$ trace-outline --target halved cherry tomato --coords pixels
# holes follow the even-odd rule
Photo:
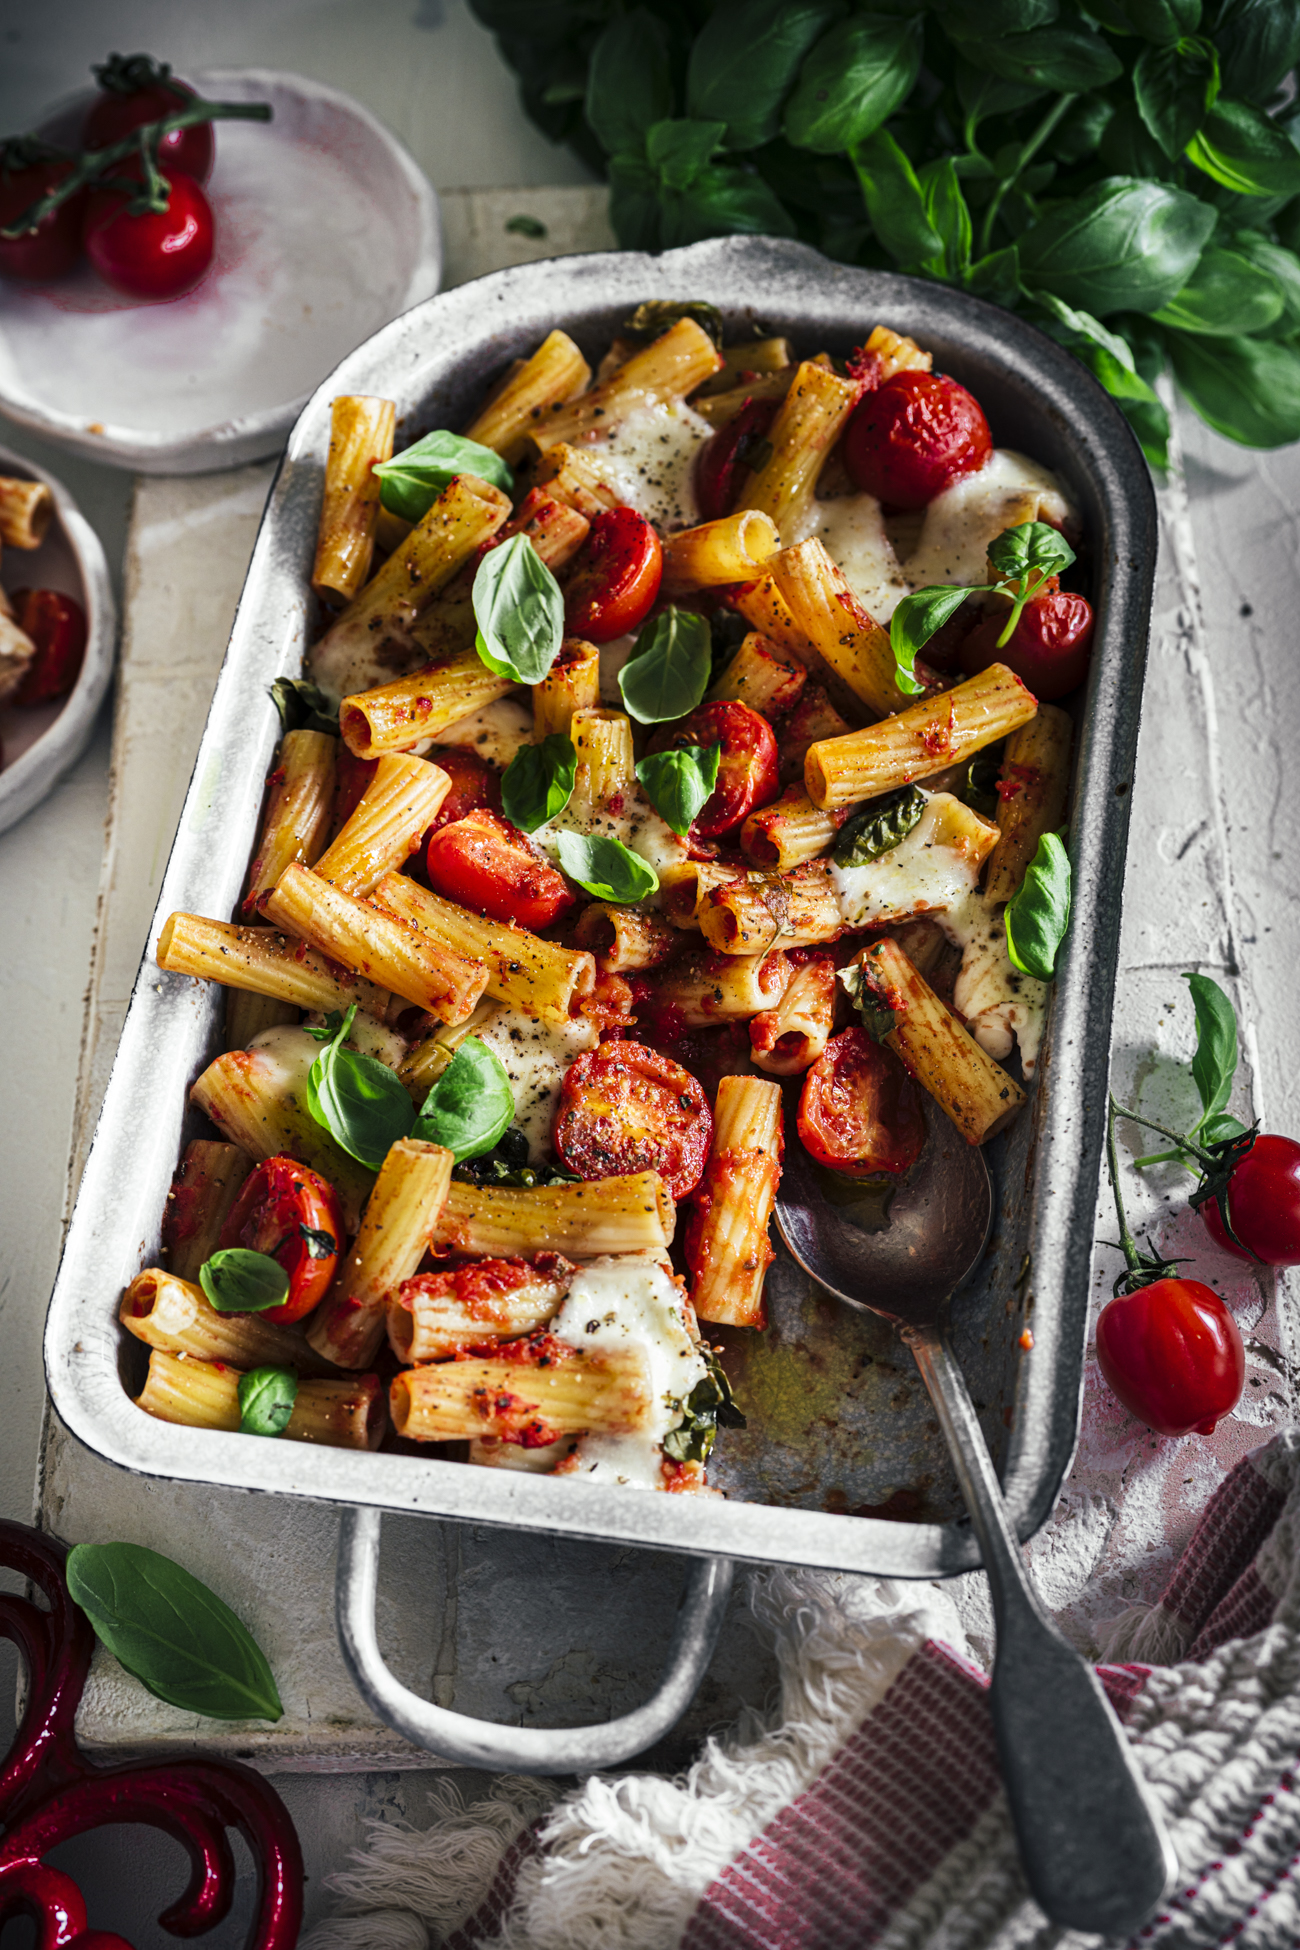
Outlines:
[[[74,687],[83,662],[87,638],[87,623],[84,611],[74,599],[52,590],[16,591],[13,601],[17,625],[36,645],[36,651],[11,702],[19,706],[34,705],[63,697]]]
[[[423,852],[423,867],[430,889],[488,918],[516,924],[532,932],[549,926],[574,905],[576,897],[560,873],[544,857],[526,835],[501,816],[486,810],[476,810],[432,835]]]
[[[607,643],[637,628],[652,608],[662,580],[662,545],[655,528],[631,507],[622,506],[597,514],[565,588],[565,631],[595,643]]]
[[[554,1128],[554,1147],[567,1166],[586,1180],[653,1170],[659,1172],[674,1199],[682,1199],[701,1179],[712,1138],[712,1119],[706,1094],[694,1077],[670,1059],[638,1043],[612,1040],[579,1057],[565,1073]]]
[[[701,839],[713,839],[739,826],[753,811],[775,799],[779,793],[779,754],[771,724],[751,708],[736,701],[712,702],[695,708],[669,732],[659,731],[650,741],[651,751],[722,744],[716,787],[693,822],[690,834]]]
[[[1104,1378],[1123,1405],[1149,1428],[1162,1435],[1208,1434],[1239,1402],[1244,1378],[1244,1348],[1235,1321],[1218,1295],[1204,1283],[1182,1278],[1165,1278],[1109,1302],[1099,1316],[1096,1333],[1097,1354]]]
[[[909,370],[896,373],[876,390],[866,394],[850,418],[844,437],[844,459],[857,486],[894,509],[915,509],[926,505],[957,479],[982,467],[992,451],[992,436],[984,413],[975,398],[954,380],[938,374]]]
[[[284,1324],[303,1318],[318,1304],[330,1287],[344,1235],[338,1196],[326,1179],[287,1156],[277,1155],[258,1164],[246,1180],[220,1234],[220,1248],[243,1247],[276,1258],[289,1277],[289,1292],[284,1304],[264,1311],[259,1318]]]
[[[43,281],[60,277],[72,269],[81,256],[87,193],[82,189],[56,208],[34,231],[12,239],[0,237],[0,275],[17,280]],[[0,150],[0,231],[9,226],[70,174],[73,164],[52,158],[21,166],[7,158],[21,151]]]
[[[88,114],[84,127],[85,146],[97,149],[115,144],[141,125],[161,120],[184,108],[196,92],[146,56],[114,57],[95,71],[102,91]],[[214,162],[214,137],[211,123],[202,123],[164,135],[159,144],[159,162],[166,174],[175,169],[206,183]]]
[[[998,649],[997,639],[1005,625],[1006,611],[992,613],[961,640],[957,658],[964,675],[975,675],[997,661],[1008,666],[1040,701],[1055,701],[1076,688],[1086,677],[1091,654],[1094,622],[1092,607],[1083,596],[1057,589],[1032,597],[1024,606],[1008,644]]]
[[[852,1178],[863,1178],[877,1173],[902,1174],[919,1158],[926,1134],[919,1091],[892,1050],[871,1040],[864,1028],[854,1026],[835,1035],[806,1074],[796,1119],[800,1139],[813,1159]]]
[[[738,477],[748,465],[746,456],[768,433],[780,402],[769,400],[747,400],[739,413],[701,446],[695,463],[694,484],[702,521],[718,520],[730,513],[739,483]]]
[[[190,177],[176,171],[163,178],[168,188],[168,206],[161,212],[130,213],[131,191],[104,189],[92,193],[84,233],[85,249],[95,269],[114,289],[140,299],[171,300],[188,292],[200,282],[211,264],[214,248],[214,226],[211,208],[201,187]],[[123,164],[120,174],[134,173]]]
[[[429,761],[447,773],[451,780],[451,788],[439,809],[429,830],[433,833],[477,810],[501,811],[500,773],[478,753],[466,746],[435,746],[426,755]]]
[[[1252,1254],[1269,1266],[1300,1266],[1300,1143],[1277,1135],[1258,1135],[1231,1170],[1226,1193],[1229,1218],[1242,1247],[1235,1245],[1224,1227],[1219,1199],[1208,1200],[1200,1209],[1208,1229],[1219,1245],[1238,1258],[1249,1259]]]

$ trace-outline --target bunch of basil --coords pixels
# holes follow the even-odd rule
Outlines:
[[[741,231],[800,238],[839,260],[946,281],[1022,313],[1076,353],[1122,406],[1154,465],[1165,462],[1168,424],[1151,383],[1169,362],[1188,401],[1213,428],[1249,446],[1273,447],[1300,437],[1300,151],[1289,79],[1300,54],[1300,0],[868,0],[650,0],[470,0],[519,74],[525,107],[540,127],[610,179],[612,223],[624,247],[656,250]]]

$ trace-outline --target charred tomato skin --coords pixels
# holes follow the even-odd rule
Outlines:
[[[325,1178],[285,1155],[277,1155],[258,1164],[245,1181],[219,1236],[221,1248],[244,1247],[274,1257],[289,1277],[289,1295],[280,1306],[264,1310],[259,1318],[286,1325],[305,1317],[322,1301],[332,1282],[344,1240],[342,1216],[337,1194]],[[326,1239],[334,1241],[333,1253],[323,1250]],[[315,1236],[309,1241],[303,1227]]]
[[[992,435],[979,402],[956,381],[939,374],[908,370],[894,374],[878,388],[866,393],[849,420],[844,437],[844,460],[856,486],[891,507],[905,511],[924,507],[958,479],[981,468],[992,452]]]
[[[536,931],[550,926],[573,907],[576,897],[565,880],[523,833],[500,815],[480,808],[433,833],[422,851],[422,865],[431,890],[487,918]]]
[[[670,1058],[640,1043],[613,1039],[580,1056],[565,1073],[553,1133],[555,1149],[568,1168],[586,1180],[657,1170],[675,1201],[694,1190],[703,1173],[712,1137],[712,1118],[707,1097],[696,1078]]]
[[[656,752],[687,746],[721,745],[717,785],[692,824],[691,835],[700,840],[712,840],[737,828],[752,812],[779,797],[779,753],[771,725],[759,713],[739,702],[729,701],[702,704],[669,730],[655,733],[649,747]]]
[[[1241,1259],[1255,1259],[1271,1266],[1300,1265],[1300,1143],[1285,1137],[1261,1133],[1233,1167],[1226,1192],[1228,1215],[1241,1246],[1235,1244],[1224,1226],[1219,1199],[1208,1200],[1200,1209],[1211,1236],[1224,1250]]]
[[[797,1131],[806,1150],[818,1163],[854,1179],[881,1174],[902,1175],[919,1157],[927,1136],[919,1091],[894,1052],[871,1039],[864,1028],[853,1026],[832,1037],[804,1077],[797,1115]]]
[[[1098,1359],[1105,1380],[1124,1407],[1157,1434],[1176,1437],[1195,1432],[1207,1434],[1237,1406],[1243,1387],[1245,1359],[1240,1330],[1218,1294],[1199,1281],[1166,1277],[1108,1302],[1097,1322],[1096,1340]]]
[[[566,632],[594,643],[607,643],[638,628],[650,611],[658,595],[663,573],[663,546],[653,525],[631,507],[621,506],[596,515],[564,590]]]

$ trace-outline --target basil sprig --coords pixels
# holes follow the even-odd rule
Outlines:
[[[1005,929],[1009,955],[1014,968],[1043,982],[1053,980],[1057,955],[1068,926],[1071,904],[1071,865],[1060,836],[1051,832],[1043,834],[1021,885],[1005,908]]]
[[[323,1027],[304,1026],[325,1045],[308,1073],[307,1102],[310,1113],[351,1157],[377,1171],[392,1145],[409,1134],[415,1115],[411,1099],[393,1071],[376,1059],[344,1046],[357,1010],[354,1003],[343,1017],[332,1011]]]
[[[283,1434],[290,1421],[298,1390],[298,1378],[291,1369],[265,1365],[242,1375],[238,1385],[238,1397],[240,1409],[240,1433],[266,1437],[277,1437]]]
[[[639,722],[647,724],[671,721],[686,715],[701,702],[711,680],[712,642],[709,623],[702,615],[670,606],[646,624],[637,637],[631,658],[619,673],[619,690],[628,713]]]
[[[284,732],[302,729],[339,736],[338,709],[330,705],[325,695],[317,685],[306,680],[278,677],[270,687],[270,694],[276,706]]]
[[[413,1137],[443,1146],[453,1152],[457,1163],[477,1157],[493,1148],[512,1122],[516,1108],[510,1079],[498,1056],[477,1037],[463,1040],[446,1069],[430,1089],[412,1129]]]
[[[380,480],[380,500],[386,510],[414,524],[420,520],[456,475],[471,474],[512,495],[515,481],[511,470],[494,450],[443,429],[431,433],[373,470]]]
[[[281,1719],[283,1709],[268,1661],[244,1625],[213,1591],[171,1559],[138,1544],[114,1542],[100,1545],[79,1543],[68,1555],[65,1573],[69,1594],[86,1615],[102,1644],[155,1696],[185,1710],[220,1719]]]
[[[704,1463],[714,1447],[718,1428],[746,1428],[746,1418],[736,1405],[728,1378],[712,1350],[703,1350],[708,1373],[695,1386],[683,1404],[683,1420],[665,1435],[662,1446],[665,1455],[680,1462],[693,1461]]]
[[[226,1248],[214,1252],[199,1270],[199,1282],[210,1304],[219,1312],[257,1312],[281,1305],[289,1293],[289,1278],[283,1266],[271,1256],[247,1248]]]
[[[647,755],[636,764],[635,773],[651,803],[678,837],[684,836],[716,787],[722,744],[716,742],[706,747],[690,745]]]
[[[557,816],[568,802],[574,789],[577,761],[576,750],[570,738],[561,732],[543,737],[539,744],[522,744],[501,778],[502,807],[507,819],[529,834]]]
[[[920,821],[928,801],[926,793],[916,786],[906,786],[870,803],[846,822],[838,834],[832,850],[833,863],[843,868],[864,866],[897,846]]]
[[[1001,649],[1009,642],[1026,602],[1039,592],[1050,577],[1059,574],[1076,559],[1073,550],[1056,528],[1037,520],[1008,529],[990,544],[987,557],[1000,578],[996,587],[1013,598],[996,646]],[[892,616],[889,633],[896,664],[896,681],[900,690],[909,695],[921,695],[925,687],[915,678],[915,658],[929,640],[956,612],[970,594],[988,594],[990,584],[963,587],[943,585],[925,588],[902,598]]]
[[[660,884],[653,868],[619,841],[602,836],[587,835],[561,830],[557,836],[557,850],[563,871],[594,899],[603,902],[626,903],[638,901],[654,893]]]
[[[473,583],[472,602],[477,626],[476,649],[483,663],[496,674],[531,686],[546,677],[560,648],[564,632],[564,604],[560,587],[526,535],[517,535],[484,554]]]
[[[837,979],[856,1009],[862,1024],[873,1041],[881,1044],[896,1025],[897,1015],[877,995],[867,979],[865,970],[859,962],[853,962],[837,971]]]

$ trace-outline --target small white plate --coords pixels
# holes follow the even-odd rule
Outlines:
[[[57,590],[78,600],[87,615],[87,647],[75,689],[64,699],[22,709],[0,707],[0,737],[5,761],[0,769],[0,833],[33,808],[82,755],[112,674],[117,632],[117,615],[105,555],[98,538],[65,488],[53,476],[11,451],[0,446],[0,475],[41,480],[53,491],[55,512],[40,548],[30,551],[6,547],[0,565],[0,582],[11,592],[24,588]]]
[[[208,190],[218,235],[213,266],[197,289],[178,300],[145,304],[114,293],[84,264],[67,278],[38,288],[0,280],[0,409],[16,421],[90,458],[148,473],[183,474],[229,467],[276,454],[309,396],[340,359],[391,319],[437,291],[442,267],[437,197],[407,152],[365,108],[342,93],[303,77],[256,70],[207,70],[184,77],[208,99],[268,101],[272,121],[215,123],[216,164]],[[62,105],[44,127],[73,143],[92,94]]]

